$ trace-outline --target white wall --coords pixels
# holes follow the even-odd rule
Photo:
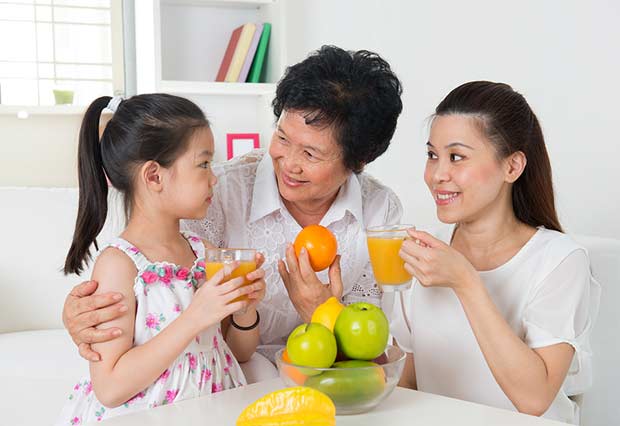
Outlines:
[[[81,119],[81,115],[32,115],[26,119],[19,119],[13,114],[0,115],[0,186],[34,186],[57,187],[77,187],[77,141]]]
[[[543,123],[553,167],[560,217],[567,231],[620,238],[620,194],[613,170],[620,153],[617,129],[620,93],[620,55],[617,50],[620,37],[620,2],[613,0],[558,0],[506,2],[487,0],[420,2],[401,0],[286,0],[287,59],[292,65],[323,44],[332,43],[346,48],[375,50],[389,60],[404,84],[404,109],[393,144],[388,152],[367,169],[399,194],[405,207],[405,220],[422,226],[435,223],[434,206],[422,181],[425,158],[426,119],[440,100],[453,88],[466,81],[480,79],[508,82],[525,95]],[[0,185],[76,186],[76,138],[80,121],[79,116],[32,116],[24,121],[12,116],[0,115]],[[213,121],[221,155],[225,152],[224,131],[248,131],[259,126],[253,110],[242,108],[232,99],[211,99],[207,111]],[[262,144],[268,143],[268,135],[263,134]]]
[[[488,0],[451,1],[295,0],[296,7],[288,7],[288,62],[295,63],[322,44],[334,44],[345,48],[375,50],[388,60],[404,84],[404,109],[393,144],[387,153],[367,169],[397,192],[405,207],[405,220],[420,225],[434,223],[434,205],[422,180],[427,132],[426,119],[444,96],[453,88],[466,81],[482,79],[507,82],[526,97],[541,121],[546,137],[553,168],[560,219],[567,231],[620,238],[620,191],[614,170],[620,154],[618,130],[620,90],[620,2],[612,0],[581,1],[577,0],[526,0],[507,2]]]

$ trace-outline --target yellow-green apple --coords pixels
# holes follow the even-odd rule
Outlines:
[[[287,340],[286,349],[289,357],[292,363],[301,366],[324,368],[330,367],[334,363],[337,352],[337,347],[335,338],[332,332],[326,327],[319,323],[309,323],[307,324],[301,324],[292,331]]]
[[[385,315],[381,309],[373,304],[362,302],[357,302],[345,307],[337,318],[334,328],[334,332],[339,350],[347,357],[351,359],[366,360],[371,360],[379,356],[385,349],[387,344],[389,333],[389,324]]]

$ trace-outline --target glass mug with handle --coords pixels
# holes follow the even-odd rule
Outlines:
[[[229,264],[237,261],[239,264],[226,279],[227,280],[239,277],[244,277],[243,287],[251,283],[246,277],[247,274],[257,269],[256,258],[256,249],[220,248],[207,248],[205,255],[205,268],[206,278],[209,279],[215,275],[219,270],[223,268],[225,264]],[[231,301],[247,300],[247,295],[243,295]]]
[[[404,241],[408,236],[407,229],[413,228],[413,225],[403,224],[397,224],[395,225],[387,225],[371,226],[366,229],[367,242],[370,260],[375,278],[384,292],[401,291],[408,289],[411,285],[412,281],[412,275],[407,272],[404,267],[404,262],[398,254]]]

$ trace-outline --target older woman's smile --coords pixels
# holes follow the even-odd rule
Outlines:
[[[286,173],[282,171],[281,173],[280,171],[280,178],[281,182],[290,187],[296,188],[301,186],[307,183],[309,183],[309,181],[296,179],[292,177]]]

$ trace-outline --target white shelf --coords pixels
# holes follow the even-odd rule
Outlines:
[[[0,105],[0,115],[21,115],[25,111],[26,118],[31,115],[80,115],[84,113],[87,107],[82,105],[61,105],[39,106],[28,105],[24,106],[16,106]]]
[[[271,95],[275,93],[276,85],[269,83],[236,83],[214,82],[190,81],[177,81],[165,80],[160,82],[159,91],[174,94],[216,95],[235,96],[256,96]]]

